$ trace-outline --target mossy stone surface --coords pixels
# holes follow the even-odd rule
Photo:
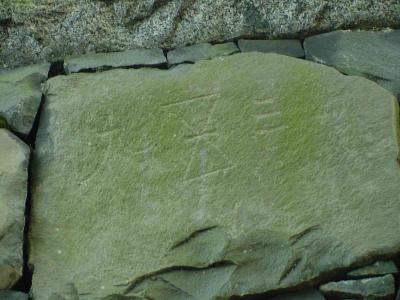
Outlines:
[[[246,295],[287,288],[311,282],[330,271],[373,262],[376,256],[395,254],[399,251],[400,170],[397,162],[398,148],[398,115],[396,101],[390,93],[364,78],[344,76],[332,68],[276,54],[246,53],[197,62],[193,65],[180,65],[170,70],[145,69],[133,70],[113,70],[100,73],[59,76],[48,80],[48,91],[36,143],[34,162],[32,223],[31,228],[31,261],[34,265],[33,298],[47,300],[52,295],[63,295],[65,283],[83,299],[113,299],[119,296],[160,299],[160,295],[171,295],[168,299],[226,299],[233,295]]]
[[[30,152],[29,147],[7,130],[0,127],[0,290],[11,288],[19,280],[22,275],[23,261],[23,240],[25,203],[27,195],[28,165]]]
[[[32,127],[41,102],[42,94],[41,89],[41,85],[47,78],[50,65],[51,64],[46,63],[38,65],[33,65],[0,72],[0,127],[4,127],[7,125],[13,131],[26,135],[30,133]]]

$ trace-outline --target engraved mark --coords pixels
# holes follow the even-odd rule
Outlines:
[[[191,178],[187,178],[186,177],[185,182],[190,182],[198,179],[205,178],[218,173],[228,171],[234,168],[236,166],[229,166],[231,167],[223,168],[207,172]]]
[[[256,105],[274,104],[273,100],[271,99],[255,99],[257,100],[253,100],[253,103]]]
[[[214,129],[207,130],[203,132],[200,134],[193,134],[184,136],[185,139],[189,141],[194,140],[200,139],[203,138],[207,139],[209,137],[214,136],[218,136],[216,132],[216,131],[215,127]]]
[[[272,126],[268,128],[261,129],[257,129],[256,132],[257,135],[265,135],[278,131],[283,130],[288,128],[288,126],[282,125],[278,125],[276,126]]]
[[[219,147],[219,146],[212,142],[212,138],[218,137],[217,129],[212,126],[212,119],[216,111],[218,98],[216,93],[210,93],[212,94],[199,95],[186,100],[174,102],[169,104],[161,105],[161,108],[170,109],[168,112],[176,117],[190,133],[183,136],[184,141],[192,144],[190,156],[187,161],[183,177],[184,182],[206,177],[223,171],[231,169],[233,165],[224,152]],[[199,105],[200,103],[202,110],[193,110],[202,114],[204,122],[191,124],[195,120],[189,119],[192,121],[185,120],[185,115],[174,110],[180,105]],[[217,170],[211,170],[207,169],[207,166],[213,166],[206,164],[207,157],[207,153],[221,157],[221,162],[229,165],[225,168],[214,165]],[[197,163],[200,155],[200,169],[197,171]]]
[[[251,101],[255,106],[256,114],[253,115],[255,119],[256,123],[255,136],[263,136],[272,133],[280,131],[289,127],[283,125],[281,120],[282,112],[274,110],[273,104],[275,104],[273,99],[256,99]]]
[[[177,105],[180,105],[186,103],[190,103],[192,102],[206,99],[211,98],[218,94],[213,93],[211,94],[201,95],[190,98],[182,101],[174,102],[162,105],[160,106],[163,107],[169,107]]]
[[[276,117],[281,116],[281,112],[266,112],[268,113],[264,113],[255,115],[256,120],[260,121],[270,117]]]

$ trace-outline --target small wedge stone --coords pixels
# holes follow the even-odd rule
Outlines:
[[[30,133],[32,127],[40,105],[42,96],[41,85],[47,78],[50,64],[47,63],[39,65],[34,65],[15,69],[8,71],[0,71],[0,127],[7,127],[16,132],[26,135]]]
[[[198,44],[190,46],[177,48],[173,50],[169,51],[167,55],[169,64],[177,64],[185,62],[196,62],[196,61],[209,59],[220,56],[224,56],[232,54],[239,51],[239,50],[235,44],[231,42],[227,43],[213,45],[206,43]]]
[[[299,40],[246,40],[242,39],[238,41],[238,45],[241,52],[259,52],[270,53],[270,52],[299,58],[304,57],[304,51]]]
[[[342,297],[340,298],[348,297],[361,298],[375,300],[380,300],[393,299],[395,292],[395,286],[394,277],[391,275],[387,275],[382,277],[377,277],[365,279],[355,280],[348,280],[328,283],[321,286],[320,290],[324,296],[333,297]]]
[[[99,53],[90,53],[79,56],[72,56],[65,58],[64,67],[67,74],[74,73],[85,70],[97,70],[122,67],[151,66],[161,65],[167,62],[162,50],[162,49],[156,48],[152,49],[140,49],[128,50],[121,52]]]
[[[357,269],[350,272],[346,275],[350,278],[361,278],[372,277],[381,275],[392,274],[398,273],[398,269],[393,261],[378,261],[374,263],[374,264]]]

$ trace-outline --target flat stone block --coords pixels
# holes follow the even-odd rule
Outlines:
[[[166,59],[163,53],[162,49],[136,49],[132,50],[128,50],[120,52],[100,53],[91,53],[79,56],[71,56],[66,58],[64,62],[64,67],[67,74],[90,70],[97,70],[122,67],[152,66],[162,65],[166,63]]]
[[[192,46],[182,47],[169,51],[167,55],[168,59],[168,63],[172,65],[181,63],[185,62],[189,62],[193,63],[200,60],[204,60],[209,59],[220,56],[224,56],[232,54],[239,51],[239,50],[235,44],[231,42],[227,43],[212,45],[208,43],[197,44]]]
[[[300,58],[304,58],[304,51],[301,44],[299,40],[246,40],[242,39],[238,41],[238,45],[241,52],[253,52],[274,53]]]

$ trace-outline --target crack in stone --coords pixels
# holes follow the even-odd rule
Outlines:
[[[128,286],[122,294],[126,295],[134,290],[138,285],[151,278],[160,275],[166,274],[175,271],[205,271],[210,269],[223,267],[230,266],[236,266],[236,265],[233,261],[227,260],[221,260],[221,261],[213,263],[203,268],[194,267],[188,266],[173,266],[161,269],[138,277],[127,283]]]
[[[214,226],[205,227],[205,228],[197,230],[192,233],[187,237],[182,240],[175,243],[170,249],[171,250],[173,250],[185,244],[190,242],[191,240],[195,238],[199,235],[206,232],[214,229],[218,227],[218,225],[214,225]]]

